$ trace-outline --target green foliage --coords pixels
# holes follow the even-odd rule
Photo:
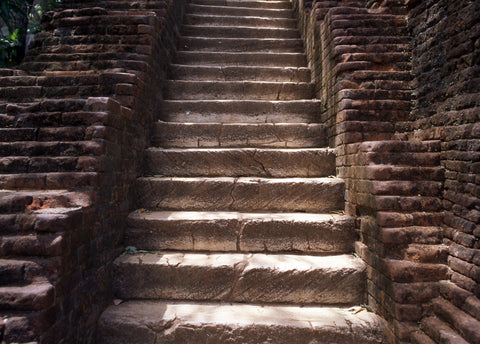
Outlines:
[[[0,0],[0,67],[7,67],[13,65],[18,64],[24,56],[27,34],[34,34],[40,31],[40,21],[43,14],[48,11],[54,9],[61,0]]]
[[[13,32],[7,31],[9,33],[5,35],[4,34],[0,35],[0,67],[4,67],[9,66],[13,64],[17,61],[17,52],[21,47],[19,38],[20,34],[20,29],[15,29]]]

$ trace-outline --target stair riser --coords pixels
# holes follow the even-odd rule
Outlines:
[[[203,26],[189,26],[187,25],[182,27],[182,35],[187,36],[233,38],[267,38],[290,39],[294,39],[299,38],[299,32],[295,29],[282,29],[260,28],[254,27],[250,28],[246,27],[235,27]]]
[[[176,61],[178,64],[191,65],[202,65],[225,66],[245,66],[278,67],[306,67],[306,59],[304,54],[296,53],[231,53],[201,52],[196,52],[178,51]]]
[[[172,65],[169,71],[169,76],[171,79],[182,80],[215,81],[239,81],[244,80],[255,81],[278,82],[310,82],[310,71],[304,68],[254,67],[240,67],[228,66],[224,67],[208,66],[196,66]]]
[[[335,174],[335,156],[333,151],[321,150],[261,150],[257,149],[245,150],[213,150],[209,149],[193,150],[172,150],[150,149],[146,155],[146,174],[151,175],[158,175],[184,177],[194,177],[198,176],[219,177],[226,176],[230,177],[253,176],[272,178],[293,177],[326,177]]]
[[[296,28],[296,22],[294,19],[280,18],[270,18],[248,17],[219,16],[201,15],[185,14],[183,25],[199,25],[206,26],[210,25],[238,27],[239,26],[260,27],[294,29]]]
[[[290,9],[275,9],[253,8],[238,7],[224,6],[210,6],[191,4],[186,5],[186,12],[190,14],[199,14],[223,16],[255,17],[278,18],[286,18],[290,19],[293,18],[293,11]]]
[[[316,101],[288,101],[284,102],[260,101],[163,101],[160,116],[161,120],[176,122],[194,122],[249,123],[314,123],[320,121],[320,102]]]
[[[296,211],[325,212],[344,209],[344,185],[342,181],[335,179],[298,179],[293,181],[289,180],[259,180],[251,178],[214,178],[210,179],[200,178],[185,179],[157,178],[139,178],[137,182],[137,196],[139,208],[173,210],[219,210],[248,211],[254,209],[258,211]]]
[[[313,263],[300,257],[293,260],[288,258],[285,266],[285,256],[279,256],[278,260],[270,256],[260,254],[253,257],[247,255],[235,254],[229,256],[189,255],[189,257],[179,254],[162,256],[145,254],[140,258],[133,256],[123,256],[116,260],[115,265],[114,294],[121,299],[156,299],[261,303],[283,303],[337,305],[345,305],[362,304],[364,295],[365,266],[359,259],[340,266],[331,266],[327,257],[321,264],[317,258]]]
[[[228,213],[223,216],[213,213],[208,213],[200,219],[197,213],[186,213],[185,217],[173,217],[170,212],[165,215],[154,217],[159,213],[131,214],[128,220],[128,228],[125,234],[125,245],[131,246],[148,251],[157,250],[243,252],[307,252],[323,254],[336,254],[352,252],[356,236],[353,219],[345,216],[317,215],[318,219],[306,219],[300,214],[285,214],[283,218],[279,216],[263,215],[243,215],[239,213]]]
[[[252,1],[244,0],[246,1],[240,0],[195,0],[190,3],[202,5],[217,6],[223,6],[242,7],[255,8],[278,9],[290,9],[292,6],[289,1]]]
[[[303,48],[302,41],[298,39],[273,39],[241,38],[202,38],[197,36],[193,37],[184,37],[180,39],[179,46],[179,50],[194,51],[211,51],[234,52],[284,52],[303,53]]]
[[[220,82],[214,83],[210,82],[186,81],[167,81],[165,95],[166,99],[181,100],[181,99],[192,100],[217,99],[241,99],[264,100],[284,100],[311,99],[314,94],[314,85],[305,83],[301,84],[287,83],[245,82]]]
[[[217,124],[199,123],[195,124],[173,123],[159,122],[155,124],[153,141],[153,145],[169,148],[181,147],[185,148],[216,147],[283,147],[296,148],[323,147],[327,145],[326,127],[322,124],[273,124],[269,123],[251,124]]]

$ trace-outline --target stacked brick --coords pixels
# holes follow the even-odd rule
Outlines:
[[[330,124],[330,145],[337,148],[337,173],[346,180],[346,214],[358,216],[361,240],[357,244],[357,252],[368,264],[368,291],[369,305],[389,322],[386,331],[389,342],[409,342],[411,332],[415,331],[417,323],[431,308],[430,301],[439,295],[441,281],[447,278],[448,269],[446,265],[448,249],[443,240],[443,204],[442,199],[444,171],[440,165],[442,142],[434,137],[419,138],[407,135],[410,130],[410,113],[412,108],[413,86],[410,38],[407,23],[407,7],[401,1],[372,1],[359,3],[354,1],[313,1],[312,10],[298,11],[308,48],[322,50],[309,52],[310,61],[324,106],[322,120]],[[309,40],[318,42],[314,45],[308,45]]]
[[[0,341],[8,343],[83,343],[92,342],[97,318],[111,299],[109,271],[113,259],[118,256],[126,216],[130,209],[133,182],[141,170],[142,155],[148,140],[150,123],[161,99],[161,82],[175,48],[175,25],[183,10],[183,2],[149,1],[135,3],[111,1],[66,1],[61,9],[46,15],[43,23],[44,31],[37,35],[23,64],[16,70],[2,70],[0,77],[0,251]]]
[[[421,343],[441,342],[480,343],[480,259],[479,243],[480,229],[480,168],[480,115],[479,91],[480,57],[480,3],[476,1],[409,1],[409,28],[414,39],[413,58],[413,70],[416,98],[410,118],[412,122],[407,134],[413,139],[440,141],[440,164],[445,172],[445,180],[441,195],[445,215],[442,224],[444,241],[448,246],[448,279],[440,283],[440,297],[433,300],[430,311],[425,314],[419,330],[413,335],[414,342]]]

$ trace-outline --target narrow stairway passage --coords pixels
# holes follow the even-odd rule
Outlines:
[[[335,154],[327,145],[327,127],[319,122],[321,101],[314,98],[314,89],[290,1],[250,0],[192,0],[187,6],[176,62],[170,67],[163,105],[154,128],[152,146],[146,150],[145,175],[137,180],[137,210],[130,214],[124,244],[136,248],[120,256],[114,263],[114,293],[121,303],[108,308],[99,320],[98,343],[253,343],[359,343],[382,343],[381,320],[360,305],[365,304],[366,264],[353,254],[356,237],[353,218],[344,215],[344,181],[335,177]]]

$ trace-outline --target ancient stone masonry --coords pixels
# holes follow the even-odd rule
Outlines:
[[[406,4],[401,1],[316,1],[309,3],[297,2],[298,13],[318,91],[324,103],[324,120],[330,124],[330,144],[337,148],[337,171],[346,181],[347,214],[359,216],[361,241],[357,243],[357,252],[368,264],[368,282],[369,304],[388,321],[387,335],[390,342],[408,342],[422,319],[427,317],[425,325],[434,341],[442,342],[440,332],[449,327],[454,339],[476,342],[479,327],[473,318],[464,317],[467,326],[453,320],[452,309],[443,303],[433,303],[438,317],[428,317],[432,310],[432,301],[438,294],[466,296],[445,280],[470,281],[469,289],[472,293],[478,285],[470,274],[475,251],[464,251],[459,261],[458,244],[475,248],[473,228],[479,224],[474,215],[478,196],[475,192],[475,173],[470,166],[464,165],[470,175],[469,181],[458,182],[456,173],[448,173],[447,165],[460,167],[465,158],[475,162],[475,128],[478,124],[478,82],[473,77],[478,64],[475,42],[478,38],[478,13],[473,2],[463,1],[445,3],[416,1]],[[443,153],[446,147],[453,147],[450,137],[462,138],[463,153]],[[446,99],[449,109],[441,114],[434,114]],[[459,11],[446,22],[447,13]],[[443,199],[455,199],[455,207]],[[439,21],[438,32],[431,26]],[[459,15],[468,13],[464,20],[460,21]],[[448,46],[452,52],[440,54]],[[457,243],[453,243],[445,238],[457,238]],[[453,249],[455,257],[446,258]],[[469,244],[459,241],[468,237]],[[444,31],[449,22],[451,31]],[[421,116],[432,120],[414,119]],[[436,72],[442,65],[443,73]],[[442,80],[440,86],[433,80]]]
[[[154,145],[146,150],[145,175],[137,180],[137,210],[129,215],[124,244],[130,248],[114,262],[114,292],[119,304],[108,307],[100,319],[97,339],[98,343],[310,343],[319,341],[333,343],[382,343],[381,319],[361,305],[365,300],[366,264],[352,253],[355,239],[354,218],[343,215],[345,182],[335,177],[335,156],[331,149],[325,148],[328,138],[325,124],[320,123],[321,107],[315,93],[291,6],[288,1],[212,0],[194,0],[187,5],[177,54],[166,87],[165,96],[152,139]]]
[[[112,260],[117,256],[132,192],[132,183],[140,169],[144,148],[148,139],[151,118],[159,102],[161,82],[170,59],[175,50],[175,24],[183,9],[181,2],[172,3],[161,1],[131,4],[127,1],[63,1],[64,7],[46,15],[43,22],[44,32],[37,35],[24,62],[15,70],[1,70],[0,85],[0,170],[1,199],[0,206],[0,342],[76,343],[92,342],[97,318],[111,298],[110,273]]]
[[[14,69],[0,69],[0,342],[10,343],[283,343],[480,343],[480,192],[480,1],[470,0],[191,0],[188,4],[177,0],[64,0],[61,7],[43,17],[43,30],[35,38],[23,63]]]
[[[408,5],[409,13],[409,29],[413,39],[413,69],[415,96],[414,107],[410,115],[408,135],[411,140],[436,140],[440,142],[439,164],[444,171],[444,184],[440,195],[444,215],[441,227],[445,243],[448,247],[448,276],[439,286],[439,296],[433,300],[421,323],[421,329],[414,336],[414,343],[428,343],[427,335],[432,342],[447,342],[454,339],[458,343],[480,343],[480,274],[480,249],[479,239],[480,233],[480,149],[480,12],[480,3],[476,1],[410,1]]]

